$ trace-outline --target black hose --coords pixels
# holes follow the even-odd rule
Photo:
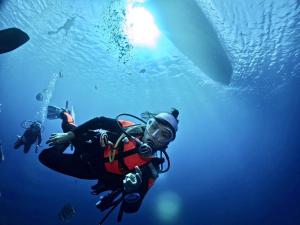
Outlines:
[[[117,122],[119,119],[119,117],[124,116],[128,116],[136,119],[140,121],[145,124],[147,124],[145,123],[147,122],[142,119],[134,115],[125,113],[121,113],[123,114],[119,114],[116,118]],[[125,134],[128,139],[134,139],[133,137],[126,132],[120,124],[118,121],[118,125],[122,133]]]
[[[160,158],[164,158],[163,157],[162,155],[164,154],[165,159],[166,157],[167,163],[167,167],[164,171],[163,165],[161,163],[160,173],[165,173],[170,169],[170,165],[171,165],[169,157],[166,151],[166,149],[159,150],[160,152]]]

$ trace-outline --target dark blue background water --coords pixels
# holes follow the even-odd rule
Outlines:
[[[163,52],[148,50],[134,52],[131,60],[124,66],[108,51],[100,30],[95,27],[101,18],[100,11],[106,8],[101,3],[76,1],[54,2],[40,1],[36,2],[4,1],[0,16],[0,29],[16,25],[27,31],[31,37],[30,42],[13,52],[0,56],[0,101],[2,108],[0,115],[0,138],[3,143],[5,161],[0,164],[0,225],[33,224],[56,225],[61,223],[56,216],[64,204],[71,203],[77,210],[76,214],[68,224],[97,224],[102,216],[95,207],[98,197],[90,195],[90,186],[96,182],[80,180],[56,173],[41,165],[33,150],[26,155],[12,147],[17,134],[22,134],[21,120],[42,118],[45,103],[35,101],[36,94],[55,83],[49,103],[63,107],[67,98],[74,107],[78,124],[100,115],[112,117],[124,112],[138,114],[146,110],[157,112],[167,110],[171,107],[177,107],[180,111],[178,136],[168,149],[172,164],[171,170],[160,178],[148,194],[138,214],[124,216],[122,224],[239,225],[300,225],[300,168],[300,127],[299,70],[300,66],[299,27],[299,8],[296,1],[256,1],[238,4],[233,1],[198,1],[224,38],[235,69],[231,85],[224,87],[209,80],[170,44]],[[77,15],[74,25],[66,36],[63,32],[50,37],[47,32],[61,26],[71,15]],[[52,132],[60,131],[60,122],[44,120],[43,144],[46,148],[45,142]],[[108,219],[107,224],[116,224],[116,212]],[[63,71],[64,78],[55,78],[58,71]],[[239,31],[233,35],[229,28]],[[138,73],[145,67],[146,73]],[[225,27],[219,25],[223,20]]]

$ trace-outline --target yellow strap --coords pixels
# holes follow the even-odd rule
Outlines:
[[[117,149],[119,144],[123,138],[127,137],[126,136],[125,134],[121,134],[120,136],[114,145],[111,144],[111,147],[109,155],[109,161],[111,164],[114,160],[116,152],[116,148]],[[146,125],[133,125],[132,127],[128,128],[127,132],[129,133],[132,130],[138,127],[143,127]]]
[[[110,149],[109,158],[109,163],[112,163],[114,160],[116,152],[116,149]]]

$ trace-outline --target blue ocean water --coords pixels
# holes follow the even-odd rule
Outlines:
[[[61,208],[68,203],[74,205],[77,213],[67,224],[98,224],[103,215],[94,207],[99,198],[90,194],[90,188],[95,182],[76,179],[54,172],[42,165],[33,149],[26,155],[20,150],[12,149],[17,134],[22,134],[21,121],[28,119],[44,119],[45,107],[48,103],[63,107],[67,99],[73,105],[76,113],[76,122],[80,124],[97,116],[114,117],[123,112],[137,115],[146,110],[155,112],[166,111],[173,107],[179,108],[179,129],[176,140],[169,145],[168,152],[172,162],[170,172],[161,176],[147,195],[138,214],[124,216],[122,224],[237,225],[291,225],[300,224],[300,152],[300,101],[299,97],[300,45],[300,4],[298,0],[255,0],[246,2],[241,0],[198,0],[197,2],[213,25],[232,62],[234,70],[231,85],[225,86],[214,82],[190,61],[163,35],[156,49],[129,47],[123,42],[116,47],[119,42],[112,37],[115,33],[114,27],[117,23],[108,12],[111,5],[122,7],[117,1],[41,0],[35,1],[13,0],[1,0],[0,5],[0,28],[17,27],[26,31],[31,38],[29,42],[12,52],[0,56],[0,135],[6,159],[0,164],[0,225],[33,224],[54,225],[61,224],[57,216]],[[45,143],[51,133],[60,131],[60,121],[43,120],[42,148],[48,147]],[[46,99],[42,103],[36,100],[36,94],[46,89]],[[108,219],[107,224],[116,224],[117,211]],[[54,34],[57,29],[69,21],[68,26]],[[63,77],[57,75],[62,71]]]

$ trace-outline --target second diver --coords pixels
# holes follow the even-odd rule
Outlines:
[[[18,136],[16,141],[14,145],[14,148],[17,149],[23,145],[24,146],[23,151],[24,149],[24,153],[28,153],[31,147],[35,142],[36,144],[35,148],[37,152],[37,148],[39,147],[42,140],[41,136],[42,126],[41,122],[39,121],[26,121],[24,122],[29,122],[30,125],[27,128],[25,125],[25,131],[23,135],[22,136]]]

